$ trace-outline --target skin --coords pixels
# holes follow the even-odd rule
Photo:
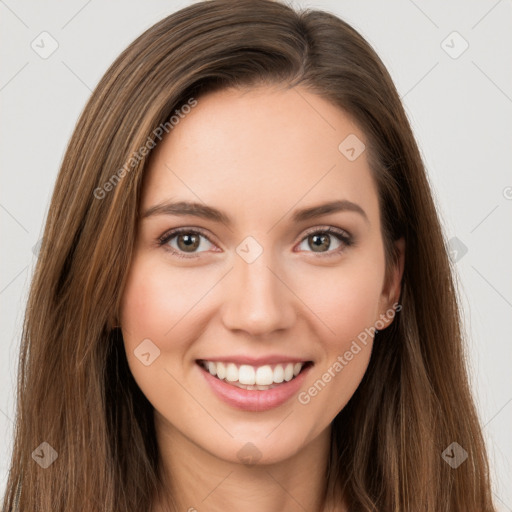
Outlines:
[[[403,269],[404,240],[396,242],[401,256],[387,287],[377,190],[364,152],[351,162],[337,148],[350,133],[365,141],[365,135],[342,110],[302,88],[262,87],[245,90],[229,89],[199,97],[197,105],[154,150],[144,180],[140,211],[171,199],[196,201],[221,209],[231,217],[233,226],[192,216],[155,215],[140,219],[134,256],[122,299],[121,324],[128,361],[135,380],[154,408],[157,439],[165,473],[173,475],[153,509],[164,510],[165,493],[173,493],[180,510],[232,510],[280,512],[346,510],[341,504],[331,509],[324,500],[331,422],[355,392],[367,368],[373,342],[372,337],[351,360],[308,404],[301,404],[295,396],[277,408],[262,412],[242,411],[219,400],[205,380],[195,360],[234,355],[268,356],[279,353],[315,362],[300,391],[308,390],[350,347],[359,334],[385,316],[383,329],[394,320],[387,312],[398,299]],[[332,213],[297,224],[290,219],[294,210],[342,198],[358,204],[366,213],[367,219],[352,210]],[[168,230],[180,227],[203,229],[211,241],[200,236],[201,246],[186,253],[183,235],[175,237],[166,244],[190,257],[180,258],[155,242]],[[326,229],[329,225],[349,232],[355,243],[347,247],[333,235],[327,235],[331,245],[317,251],[305,232],[310,228]],[[147,367],[133,353],[142,340],[149,338],[160,349],[161,354]],[[264,251],[249,265],[235,250],[248,235],[254,238]],[[249,441],[256,447],[260,457],[255,465],[244,465],[237,454]]]

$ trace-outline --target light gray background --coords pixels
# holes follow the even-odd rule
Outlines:
[[[387,66],[399,90],[423,154],[448,240],[456,237],[468,252],[455,254],[468,339],[472,384],[491,458],[495,500],[500,511],[512,511],[512,321],[511,225],[512,201],[511,145],[512,141],[512,6],[510,0],[431,2],[417,0],[367,1],[295,1],[291,5],[324,8],[347,20],[368,39]],[[165,16],[193,2],[184,1],[122,1],[74,0],[66,2],[0,0],[0,38],[1,166],[0,215],[1,240],[0,291],[1,324],[0,345],[0,495],[4,492],[12,441],[17,360],[24,306],[35,261],[33,249],[40,237],[56,175],[76,121],[90,93],[113,60],[138,35]],[[59,43],[56,51],[44,60],[31,47],[31,43],[42,45],[40,33],[46,31]],[[465,39],[470,46],[459,57],[453,58],[463,47]],[[451,35],[456,30],[464,39]]]

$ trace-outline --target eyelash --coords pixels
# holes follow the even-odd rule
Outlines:
[[[318,253],[318,257],[330,257],[338,255],[354,244],[354,240],[350,234],[344,230],[339,229],[331,226],[313,228],[307,231],[299,243],[301,243],[310,236],[316,234],[327,234],[335,236],[343,245],[339,248],[335,250],[331,250],[325,253]],[[192,252],[189,256],[170,247],[163,247],[171,240],[178,235],[183,233],[200,235],[207,239],[209,243],[213,243],[203,230],[196,228],[176,228],[166,232],[157,239],[157,245],[170,252],[177,257],[189,259],[198,257],[200,253],[195,255]]]

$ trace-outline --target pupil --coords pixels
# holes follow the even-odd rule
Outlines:
[[[184,234],[186,235],[181,235],[178,239],[178,243],[180,246],[180,248],[182,248],[182,244],[185,249],[195,249],[199,246],[198,238],[196,235]],[[184,240],[183,245],[181,242]]]
[[[324,235],[314,235],[309,238],[313,238],[313,243],[316,248],[320,248],[323,244],[327,250],[328,249],[330,244],[329,243],[329,239],[328,235],[322,234]]]

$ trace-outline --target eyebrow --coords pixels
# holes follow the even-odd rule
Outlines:
[[[233,224],[231,218],[224,212],[216,208],[195,202],[183,201],[176,202],[166,201],[153,206],[143,212],[142,219],[157,215],[193,216],[225,224],[230,228]],[[359,213],[368,224],[369,222],[368,216],[361,206],[348,200],[337,200],[302,209],[296,210],[291,218],[293,222],[298,223],[333,213],[347,211]]]

